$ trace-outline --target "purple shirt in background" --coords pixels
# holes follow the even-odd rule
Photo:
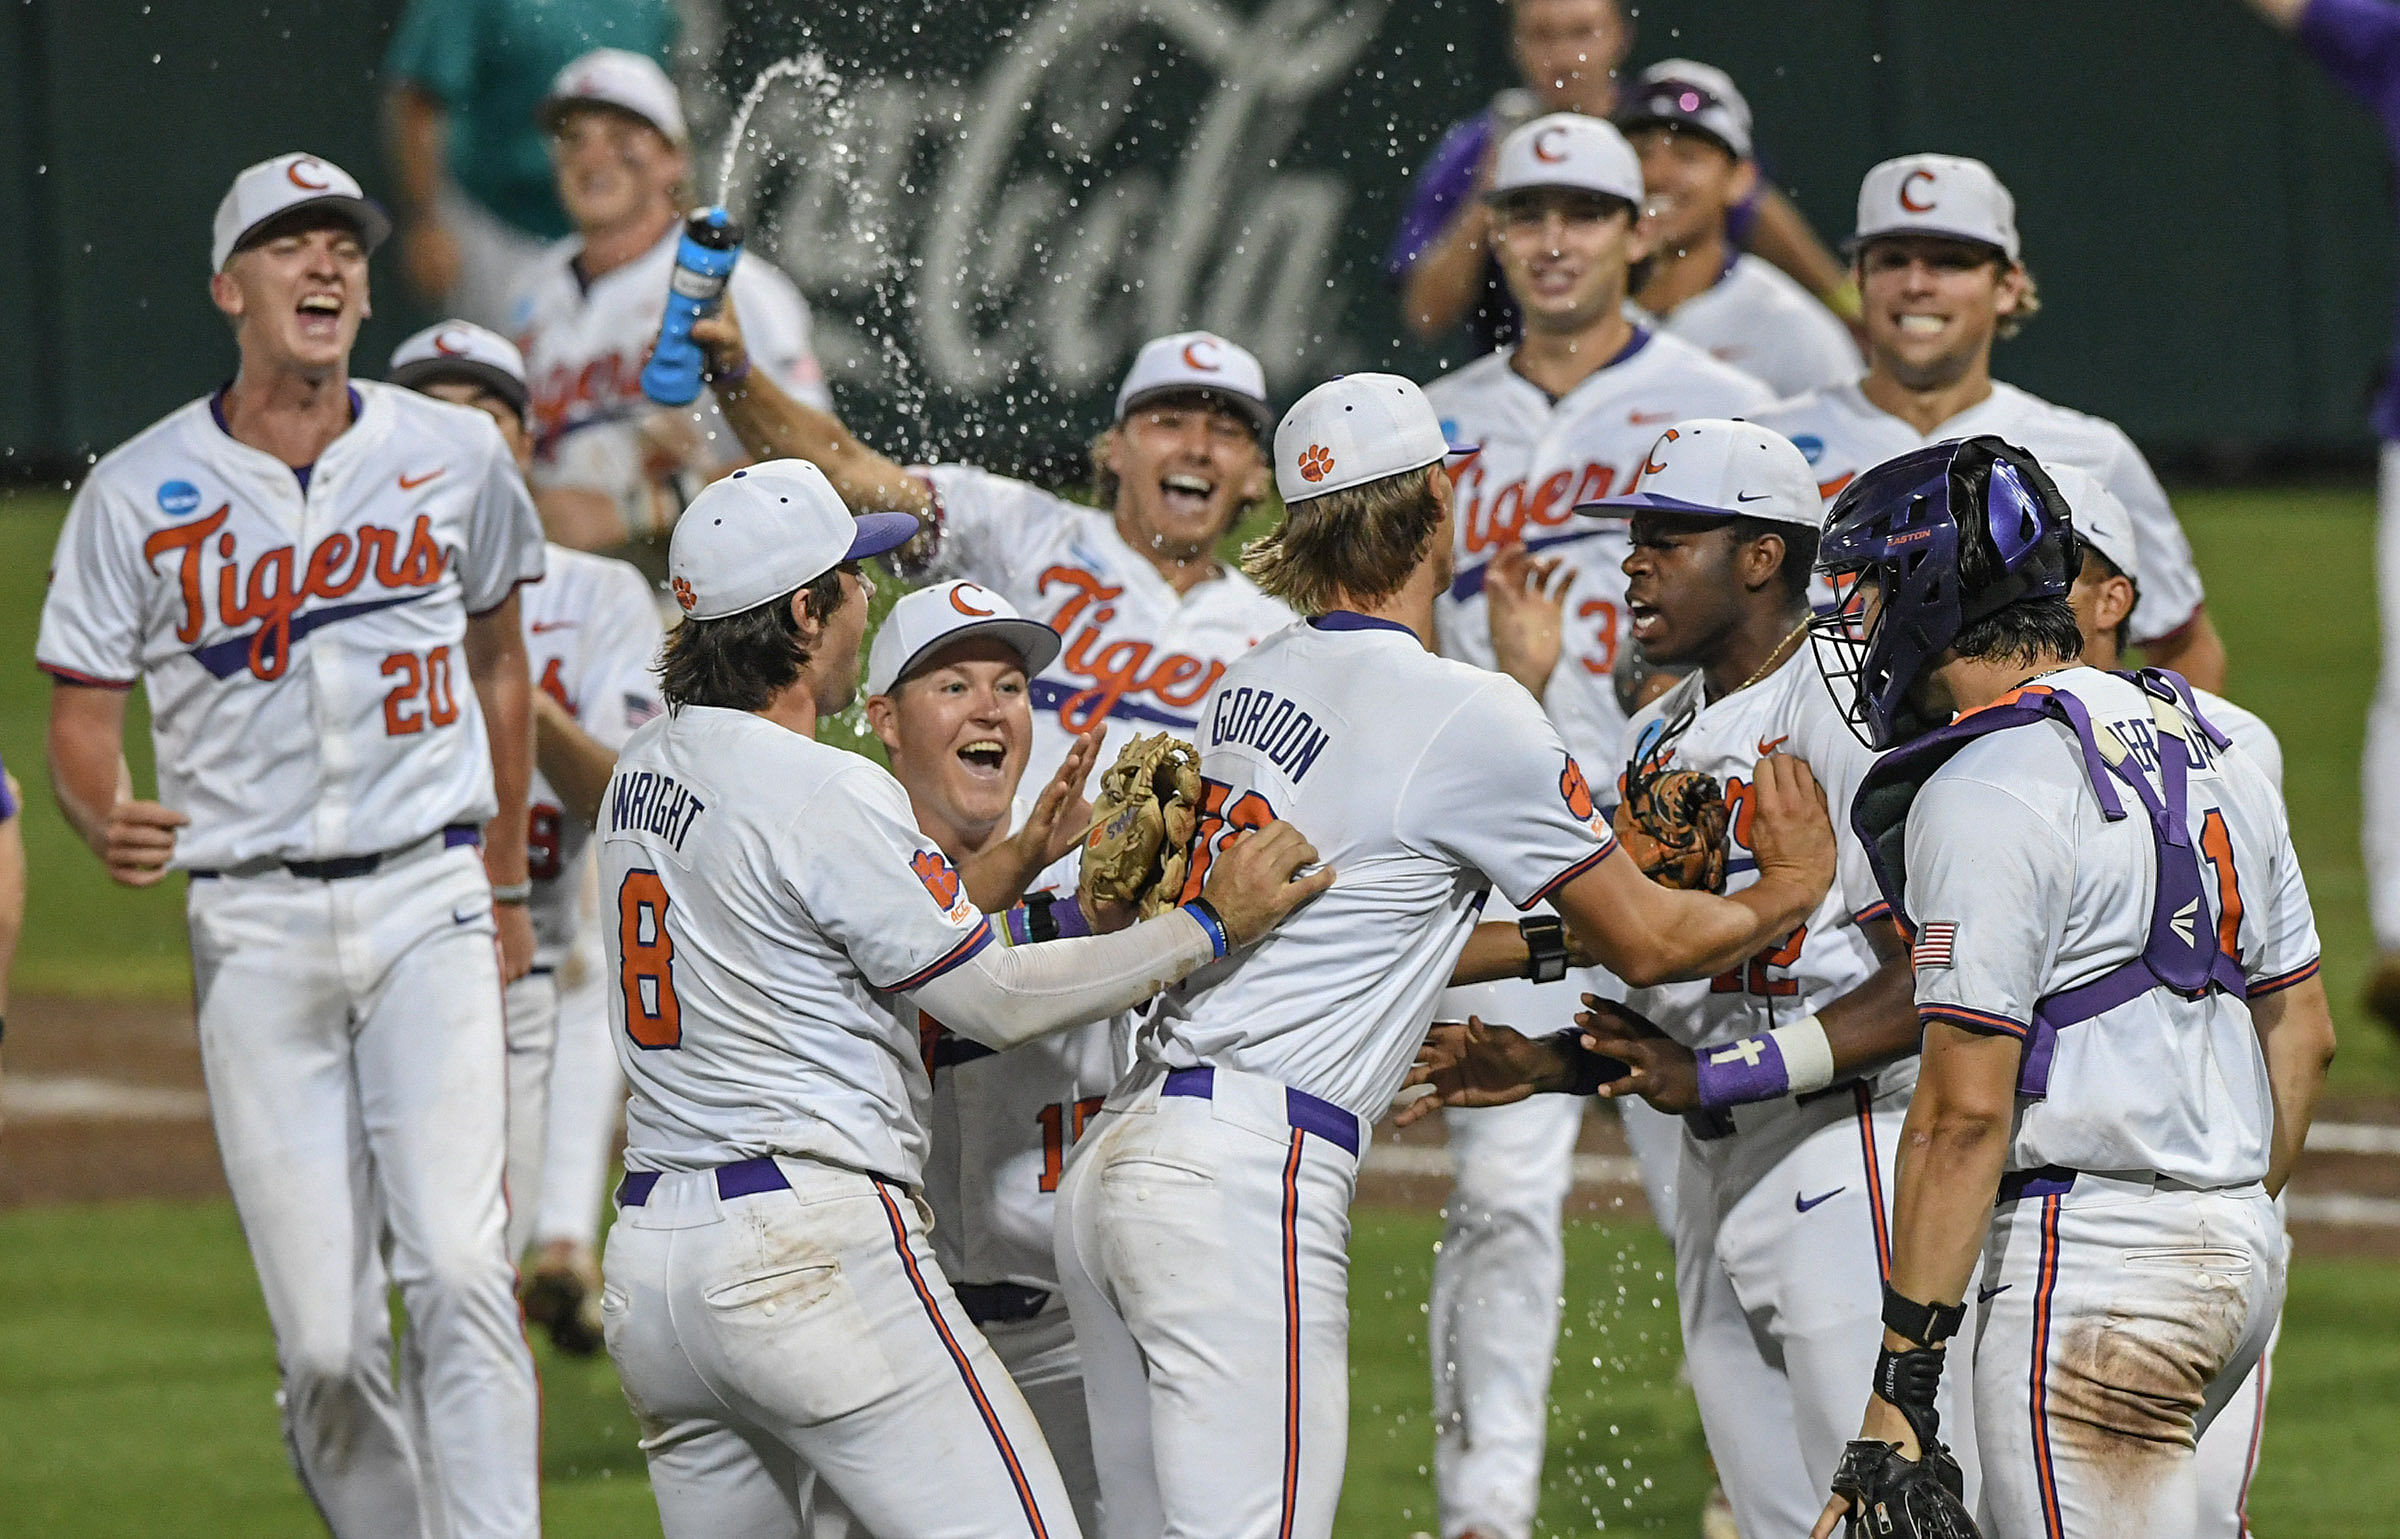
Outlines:
[[[2400,161],[2400,6],[2385,0],[2311,0],[2299,17],[2297,35],[2339,85],[2356,96],[2377,115],[2395,159]],[[2372,426],[2380,439],[2400,442],[2400,331],[2396,331],[2394,350],[2372,409]]]
[[[1410,197],[1387,254],[1386,272],[1396,288],[1466,205],[1476,198],[1476,176],[1502,124],[1502,114],[1494,105],[1452,125],[1417,172]],[[1516,341],[1520,316],[1497,264],[1487,251],[1482,268],[1482,293],[1463,321],[1479,355]],[[1728,210],[1728,237],[1735,248],[1745,247],[1756,215],[1756,194]]]

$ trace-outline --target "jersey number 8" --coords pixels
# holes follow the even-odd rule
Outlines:
[[[620,980],[627,1034],[638,1047],[648,1050],[680,1048],[680,1019],[672,972],[674,946],[664,922],[670,903],[662,882],[654,870],[630,869],[620,884],[619,909]]]

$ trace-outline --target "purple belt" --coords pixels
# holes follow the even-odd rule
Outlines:
[[[729,1199],[771,1191],[789,1189],[789,1182],[772,1156],[762,1156],[717,1167],[713,1173],[720,1198]],[[660,1172],[627,1171],[616,1193],[616,1199],[620,1207],[643,1206],[662,1176]]]
[[[2038,1198],[2067,1194],[2080,1173],[2070,1168],[2052,1165],[2003,1173],[1999,1185],[1995,1206],[2027,1198]]]
[[[1285,1086],[1286,1117],[1291,1127],[1323,1138],[1356,1157],[1361,1145],[1359,1118],[1339,1106],[1299,1090]],[[1214,1099],[1214,1066],[1201,1066],[1170,1071],[1165,1081],[1162,1095]]]

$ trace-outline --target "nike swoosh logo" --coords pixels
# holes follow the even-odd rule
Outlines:
[[[1978,1291],[1978,1303],[1987,1302],[2001,1292],[2007,1291],[2013,1284],[2003,1283]]]
[[[1770,740],[1762,738],[1757,745],[1757,755],[1762,758],[1772,753],[1790,737],[1788,733]]]
[[[403,491],[411,491],[446,473],[446,466],[415,477],[402,473],[398,478],[399,489]]]
[[[468,924],[485,915],[489,910],[480,906],[469,906],[464,908],[454,907],[452,916],[454,924],[463,925]]]
[[[561,629],[575,627],[580,623],[573,620],[554,620],[552,621],[535,621],[531,627],[533,634],[542,634]]]
[[[1773,494],[1746,494],[1736,493],[1736,503],[1746,503],[1752,501],[1769,499]]]
[[[1814,1198],[1808,1198],[1795,1193],[1795,1210],[1800,1213],[1805,1213],[1847,1190],[1845,1185]]]

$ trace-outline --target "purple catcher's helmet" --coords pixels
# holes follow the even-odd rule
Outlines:
[[[1834,582],[1840,600],[1811,621],[1812,639],[1824,678],[1849,726],[1869,747],[1885,750],[1939,723],[1914,720],[1906,705],[1911,687],[1964,629],[2015,603],[2066,595],[2080,559],[2065,499],[2033,456],[1991,434],[1936,444],[1896,457],[1861,474],[1846,487],[1829,513],[1815,568]],[[1997,576],[1970,591],[1962,573],[1962,557],[1971,541],[1979,543]]]

